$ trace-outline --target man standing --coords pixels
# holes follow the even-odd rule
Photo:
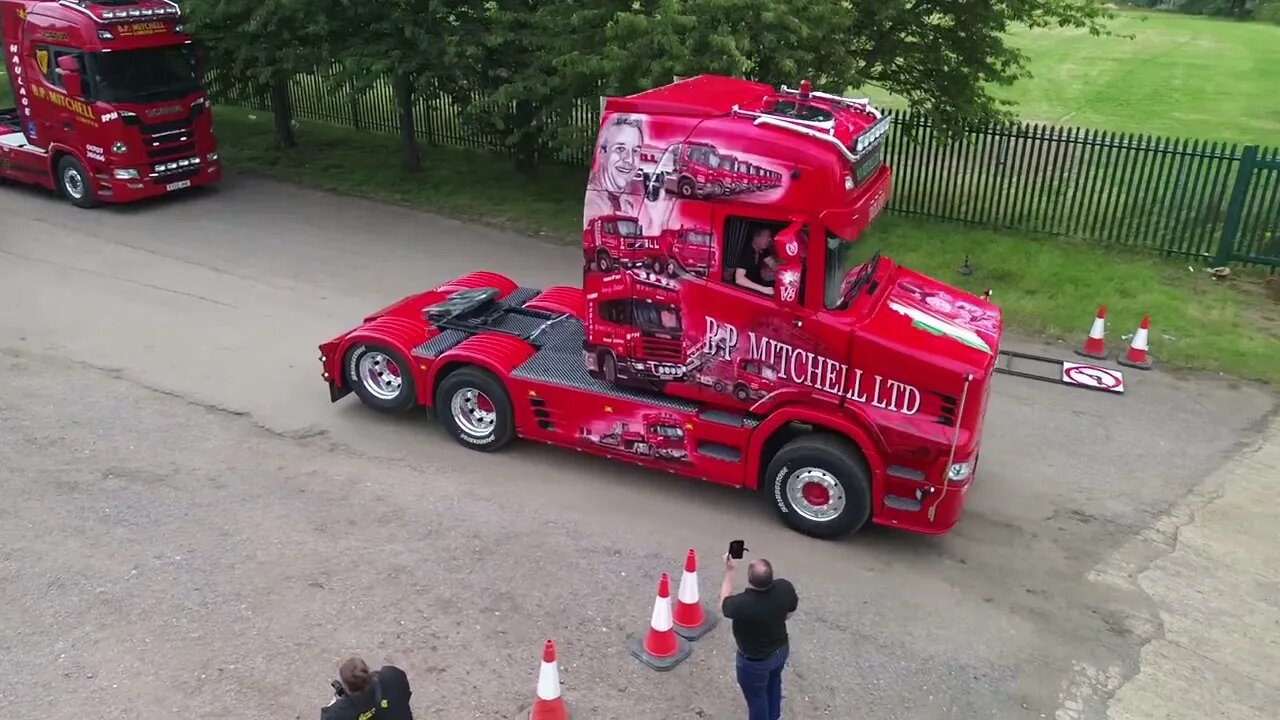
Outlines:
[[[771,563],[763,558],[752,561],[748,567],[748,587],[741,593],[733,594],[733,573],[735,566],[733,559],[726,555],[724,578],[720,594],[720,604],[723,615],[732,621],[732,631],[737,646],[736,675],[748,708],[748,720],[778,720],[781,716],[781,686],[782,672],[789,656],[789,640],[786,621],[797,608],[798,598],[792,583],[785,579],[775,579]]]
[[[344,693],[335,696],[332,702],[321,710],[321,720],[414,720],[410,707],[411,689],[405,672],[394,665],[387,665],[372,673],[364,660],[358,657],[351,657],[343,662],[339,670],[339,680]]]

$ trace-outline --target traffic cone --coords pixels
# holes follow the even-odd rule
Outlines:
[[[637,632],[627,637],[627,644],[632,654],[643,663],[653,669],[661,671],[670,670],[689,656],[692,651],[689,642],[675,633],[673,629],[672,608],[669,587],[669,577],[667,573],[661,573],[657,595],[653,608],[650,625],[643,637]]]
[[[1139,327],[1136,332],[1125,355],[1116,359],[1119,364],[1137,369],[1149,370],[1153,365],[1153,359],[1148,355],[1149,315],[1144,315]]]
[[[673,616],[674,629],[677,634],[688,640],[696,640],[709,632],[718,622],[718,615],[714,613],[707,613],[700,603],[695,550],[690,548],[687,555]]]
[[[1088,336],[1083,345],[1076,349],[1076,353],[1082,356],[1101,360],[1106,359],[1108,352],[1106,348],[1104,339],[1105,331],[1105,320],[1106,308],[1103,304],[1098,310]]]
[[[570,720],[569,708],[561,696],[560,681],[554,643],[549,638],[545,643],[538,679],[536,695],[533,705],[516,716],[516,720]]]

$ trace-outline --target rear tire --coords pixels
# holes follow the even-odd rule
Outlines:
[[[828,435],[799,436],[785,444],[774,456],[768,466],[761,489],[767,492],[775,510],[788,527],[803,534],[820,539],[835,539],[857,532],[869,519],[871,511],[870,473],[854,445],[844,439]]]
[[[417,406],[415,386],[412,367],[400,353],[388,347],[370,343],[360,343],[348,351],[344,360],[343,370],[346,383],[354,391],[364,404],[376,410],[389,413],[403,413]]]
[[[478,367],[466,366],[450,373],[439,383],[435,396],[435,413],[441,424],[460,445],[480,452],[494,452],[508,445],[515,437],[512,403],[504,386],[493,374]]]

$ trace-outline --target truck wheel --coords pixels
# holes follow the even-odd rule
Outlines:
[[[614,268],[615,264],[612,257],[606,249],[600,248],[596,254],[596,261],[597,269],[603,272],[609,272]]]
[[[605,382],[611,385],[616,384],[618,380],[617,363],[616,359],[612,351],[604,350],[599,365]]]
[[[818,435],[795,438],[782,447],[769,463],[762,489],[766,489],[784,523],[800,533],[822,539],[834,539],[858,531],[869,518],[871,505],[869,473],[849,443],[831,436]]]
[[[744,385],[741,384],[736,386],[733,392],[734,395],[740,402],[747,402],[750,396],[748,388]]]
[[[346,381],[365,405],[384,412],[398,413],[408,411],[416,405],[416,395],[411,366],[398,352],[384,346],[372,344],[359,344],[348,351],[344,364]]]
[[[94,192],[90,175],[76,158],[70,155],[66,155],[59,160],[56,170],[57,174],[57,186],[59,190],[70,202],[78,207],[86,209],[96,207],[98,203]]]
[[[445,429],[464,447],[484,452],[493,452],[505,446],[515,437],[512,406],[509,396],[501,382],[489,372],[473,366],[467,366],[450,373],[440,383],[436,391],[435,411]]]
[[[681,178],[677,184],[678,194],[683,198],[692,198],[696,192],[695,182],[690,178]]]

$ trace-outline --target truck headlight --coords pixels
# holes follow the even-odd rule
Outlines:
[[[139,179],[139,172],[135,169],[113,169],[113,178],[120,180],[134,180]]]
[[[973,468],[973,464],[970,460],[969,462],[955,463],[950,466],[947,475],[948,481],[958,483],[967,479],[971,473]]]
[[[206,157],[207,161],[214,162],[218,160],[219,156],[218,152],[211,152]]]

